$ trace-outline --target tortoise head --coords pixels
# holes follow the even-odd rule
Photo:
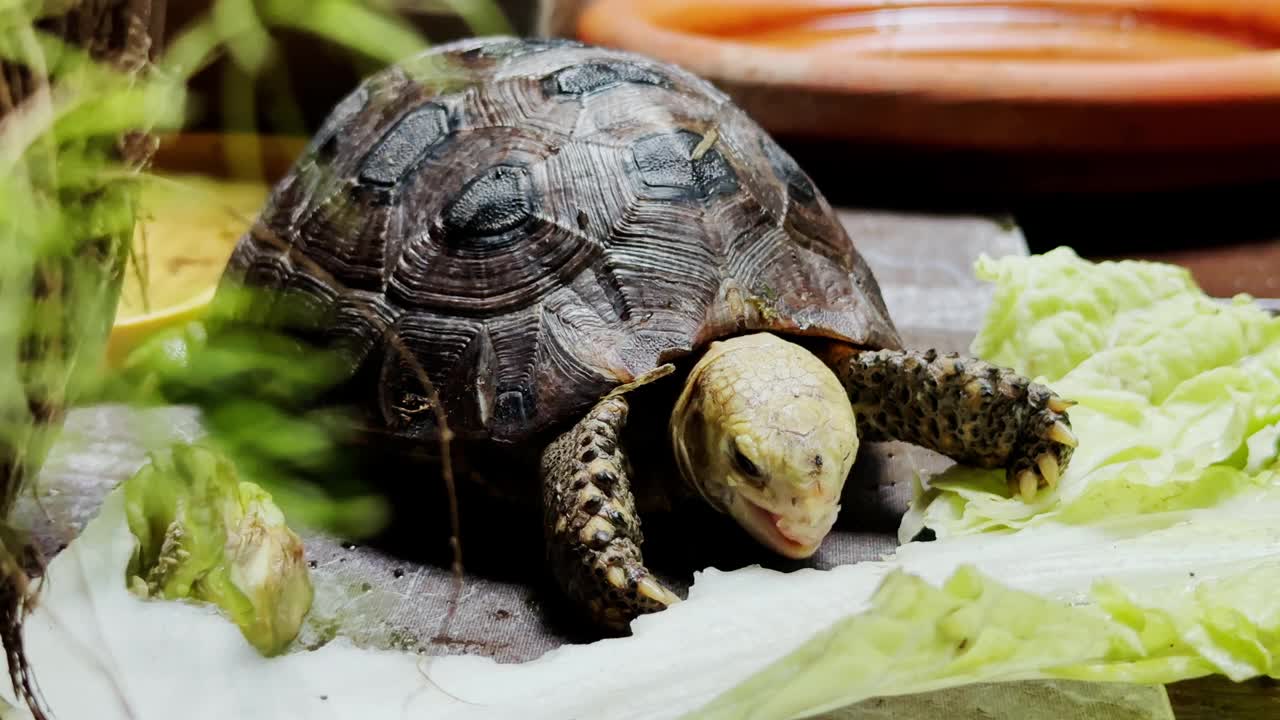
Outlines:
[[[716,508],[729,514],[758,541],[786,557],[803,558],[813,554],[831,529],[838,513],[841,493],[859,445],[853,412],[846,391],[830,369],[805,348],[765,332],[714,342],[692,370],[671,416],[670,429],[676,460],[684,477]]]

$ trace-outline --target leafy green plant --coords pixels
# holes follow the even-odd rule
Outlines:
[[[226,123],[244,126],[256,116],[254,84],[261,78],[274,84],[273,122],[302,131],[274,34],[282,30],[304,33],[349,51],[353,60],[374,68],[424,48],[429,43],[411,20],[415,14],[447,12],[462,17],[477,34],[510,31],[496,5],[480,0],[423,3],[376,0],[215,0],[203,15],[165,40],[164,0],[3,0],[0,4],[0,274],[0,517],[8,519],[19,494],[30,490],[68,409],[105,385],[101,357],[134,244],[140,182],[145,178],[158,134],[182,129],[200,106],[188,83],[214,60],[224,56],[221,106],[213,109]],[[247,460],[247,472],[266,487],[276,478],[288,487],[288,460],[323,461],[327,419],[291,415],[287,405],[268,412],[260,393],[225,398],[210,432],[226,449]],[[7,651],[14,688],[39,718],[44,715],[22,645],[22,620],[35,598],[30,547],[19,531],[5,523],[0,538],[0,639]],[[265,358],[261,352],[229,350],[205,365],[206,381],[252,369]],[[289,441],[267,447],[247,442],[244,419],[251,409],[275,423]],[[228,164],[247,175],[263,174],[253,133],[228,146]],[[286,512],[293,511],[289,498],[320,520],[337,518],[325,498],[297,490],[277,494]],[[114,399],[144,403],[148,397],[135,394]]]
[[[0,220],[4,257],[0,261],[0,483],[0,512],[6,520],[18,495],[38,471],[66,411],[89,381],[112,321],[136,211],[136,175],[152,149],[142,132],[174,125],[182,106],[170,83],[140,79],[149,52],[146,35],[112,36],[103,25],[131,21],[145,27],[151,4],[138,2],[122,12],[120,6],[49,7],[46,3],[12,2],[0,6],[0,111]],[[43,715],[23,649],[21,623],[34,598],[24,564],[28,546],[18,532],[6,527],[0,552],[0,631],[14,688],[38,716]]]

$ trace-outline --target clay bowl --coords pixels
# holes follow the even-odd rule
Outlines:
[[[931,0],[858,1],[846,0],[596,0],[581,15],[576,32],[585,41],[631,50],[676,63],[718,83],[765,127],[807,159],[839,169],[875,167],[860,180],[971,190],[979,187],[1023,191],[1171,189],[1206,184],[1280,180],[1280,2],[1235,0]]]

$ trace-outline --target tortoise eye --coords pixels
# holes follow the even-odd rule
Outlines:
[[[739,449],[735,448],[733,460],[738,469],[746,475],[757,479],[760,475],[760,469]]]

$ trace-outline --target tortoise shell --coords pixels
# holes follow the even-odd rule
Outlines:
[[[336,106],[286,177],[276,185],[261,214],[230,259],[224,280],[270,291],[243,309],[242,318],[284,326],[350,353],[351,381],[376,427],[393,435],[423,437],[436,431],[420,372],[435,384],[452,431],[460,438],[511,445],[577,418],[610,389],[666,362],[694,354],[716,338],[757,330],[826,338],[877,348],[901,346],[872,274],[821,193],[787,153],[713,85],[687,72],[637,55],[569,42],[492,38],[444,44],[370,76]],[[281,310],[283,294],[300,301],[308,317]]]

